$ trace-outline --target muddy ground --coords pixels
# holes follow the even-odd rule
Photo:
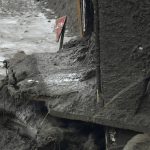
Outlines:
[[[1,119],[0,128],[0,149],[5,150],[46,150],[50,149],[59,150],[95,150],[104,149],[105,145],[103,138],[104,138],[104,130],[102,126],[77,121],[73,121],[52,117],[49,112],[48,103],[46,104],[45,98],[49,95],[46,94],[45,86],[43,83],[43,78],[39,73],[40,67],[44,69],[45,65],[45,72],[42,76],[48,76],[51,71],[49,67],[52,69],[53,65],[61,67],[69,65],[81,66],[83,76],[81,80],[86,80],[95,77],[95,71],[93,67],[94,60],[89,59],[93,52],[87,54],[89,45],[87,40],[79,40],[70,42],[64,46],[64,50],[55,54],[45,53],[41,54],[25,55],[28,54],[37,53],[49,51],[49,46],[51,52],[56,51],[56,46],[50,38],[54,38],[54,34],[50,32],[46,34],[46,28],[49,24],[43,14],[36,15],[41,11],[51,19],[56,17],[53,11],[44,7],[40,7],[44,4],[39,2],[36,5],[33,1],[29,1],[25,7],[24,1],[20,1],[20,7],[14,4],[18,1],[11,2],[9,1],[2,1],[1,14],[1,24],[4,28],[1,32],[1,53],[2,59],[13,58],[7,62],[9,67],[7,77],[3,77],[6,69],[2,69],[3,73],[1,77],[0,88],[0,121]],[[76,77],[78,70],[76,67],[76,75],[73,69],[70,69],[71,76],[67,77],[65,86],[69,86],[67,81],[72,84],[77,81]],[[85,64],[90,66],[88,75],[82,68]],[[34,92],[41,94],[43,101],[39,100]],[[37,66],[37,59],[42,62],[41,65]],[[66,71],[62,74],[62,78],[67,73]],[[41,27],[41,22],[45,23]],[[72,29],[68,27],[71,33]],[[39,90],[43,87],[41,93]],[[19,53],[14,56],[15,52]],[[36,32],[38,28],[40,32]],[[50,62],[52,66],[48,66]],[[11,32],[11,35],[6,32]],[[19,88],[20,85],[23,89]],[[34,36],[35,32],[37,36]],[[46,80],[52,80],[47,78]],[[60,82],[58,78],[57,82]],[[40,85],[37,88],[36,85]],[[71,87],[72,90],[75,87]],[[66,92],[67,88],[66,90],[61,92]],[[23,52],[18,52],[19,51],[25,51]],[[34,23],[31,21],[34,20]],[[14,29],[15,26],[16,32]]]
[[[50,116],[51,109],[50,107],[49,100],[55,100],[56,103],[50,103],[57,106],[59,102],[56,98],[67,99],[71,101],[70,96],[76,98],[76,92],[73,90],[79,90],[80,85],[77,84],[78,78],[75,76],[80,74],[75,72],[74,68],[67,70],[64,67],[68,64],[81,68],[82,76],[81,80],[84,82],[88,81],[90,85],[95,86],[91,84],[94,76],[95,76],[94,65],[94,57],[93,62],[89,61],[90,54],[87,50],[87,42],[90,41],[86,39],[84,40],[78,40],[70,42],[64,46],[65,49],[55,54],[45,53],[47,54],[34,54],[27,56],[24,52],[20,52],[14,56],[15,57],[8,61],[8,77],[3,80],[1,84],[1,95],[0,99],[1,107],[2,130],[4,127],[3,140],[1,142],[2,149],[16,149],[25,150],[35,149],[44,150],[48,149],[77,150],[95,150],[104,149],[105,145],[104,138],[104,130],[102,126],[76,121],[70,121],[68,120],[55,118]],[[53,84],[58,84],[58,89],[61,83],[63,87],[67,86],[69,88],[59,89],[59,90],[51,88],[52,92],[49,92],[49,87],[45,86],[44,82],[47,82],[51,84],[51,80],[54,80]],[[59,70],[64,68],[65,73],[65,75],[63,71],[59,72],[57,80],[53,77],[52,72],[55,73],[55,66]],[[41,74],[40,73],[41,68],[45,69],[45,73]],[[83,51],[87,51],[83,58],[82,54]],[[89,71],[82,69],[85,67],[85,63],[88,70]],[[15,139],[11,139],[12,135],[16,135]],[[63,109],[63,103],[61,108],[60,106],[59,110]],[[18,141],[14,145],[14,140]],[[81,88],[85,87],[81,84]],[[70,72],[70,76],[68,73],[68,70]],[[48,65],[43,63],[47,63],[48,60]],[[46,81],[42,80],[45,78]],[[47,79],[44,77],[49,77]],[[51,76],[49,76],[50,72]],[[68,74],[68,78],[66,75]],[[87,80],[91,80],[90,82]]]

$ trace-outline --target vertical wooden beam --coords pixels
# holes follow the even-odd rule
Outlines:
[[[82,5],[82,0],[77,0],[77,13],[79,26],[80,34],[82,38],[83,36],[83,32],[82,19],[82,9],[81,11],[82,7],[81,3]]]
[[[95,28],[95,38],[96,54],[97,59],[96,66],[96,70],[97,86],[97,101],[101,106],[102,108],[104,105],[104,100],[102,96],[102,88],[101,73],[101,64],[100,57],[101,53],[100,46],[100,22],[99,7],[99,0],[94,0],[94,18],[95,22],[94,20]]]
[[[82,22],[83,34],[85,33],[86,29],[86,1],[84,0],[82,0]]]

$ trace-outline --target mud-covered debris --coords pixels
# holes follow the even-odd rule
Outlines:
[[[86,70],[88,71],[83,73],[81,78],[80,81],[83,81],[88,80],[94,77],[95,77],[96,73],[96,69],[88,69],[90,70]]]

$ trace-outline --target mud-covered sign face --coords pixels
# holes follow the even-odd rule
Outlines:
[[[59,42],[60,37],[62,32],[62,30],[66,23],[67,17],[65,16],[62,17],[57,19],[56,22],[55,33],[56,31],[56,42]]]

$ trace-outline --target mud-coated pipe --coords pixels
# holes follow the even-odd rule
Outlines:
[[[101,76],[101,64],[100,57],[101,53],[100,48],[100,22],[99,7],[99,2],[98,0],[94,0],[94,25],[95,39],[96,55],[96,74],[97,82],[96,80],[97,84],[97,102],[101,104],[100,105],[103,107],[104,106],[104,102],[101,96],[102,92]]]

